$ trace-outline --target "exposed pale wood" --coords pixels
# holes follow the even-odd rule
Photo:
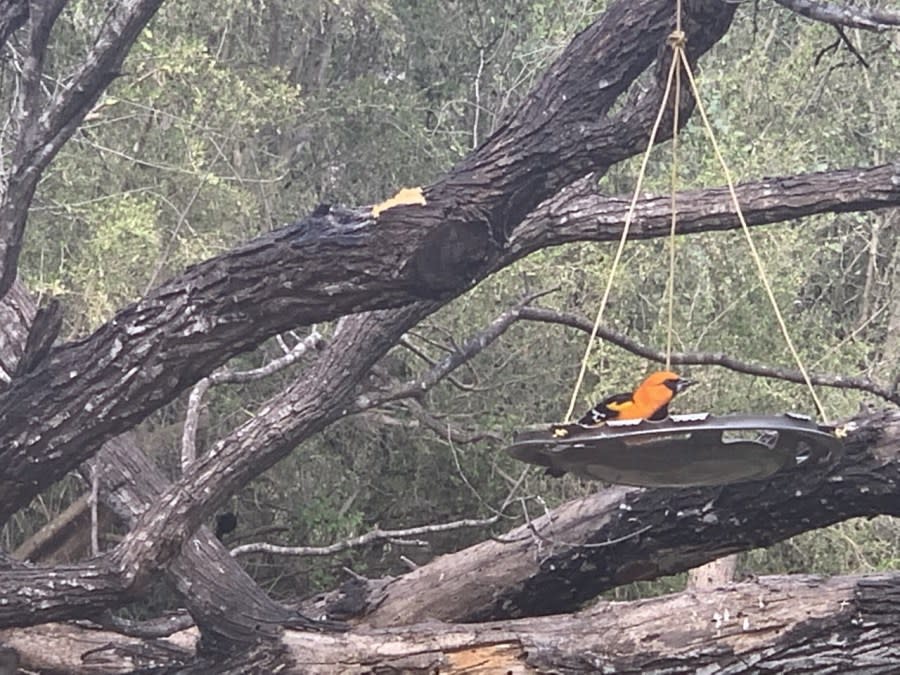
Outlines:
[[[687,588],[693,591],[706,591],[716,588],[724,587],[733,580],[736,568],[737,558],[734,554],[714,560],[690,570],[688,574]]]

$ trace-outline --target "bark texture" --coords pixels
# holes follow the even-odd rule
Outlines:
[[[514,674],[608,672],[639,675],[708,672],[729,674],[835,672],[893,673],[900,669],[900,577],[897,573],[859,577],[766,577],[705,593],[690,592],[627,603],[601,602],[578,614],[478,624],[449,624],[430,622],[392,628],[360,630],[337,636],[287,630],[279,650],[271,649],[266,666],[279,672],[332,674],[369,672]],[[160,664],[163,655],[169,665],[186,655],[175,646],[190,646],[194,633],[180,633],[170,640],[139,648],[133,641],[111,634],[50,625],[37,628],[0,630],[0,640],[19,651],[27,668],[55,667],[73,673],[112,673]],[[215,672],[236,672],[253,658],[258,666],[265,656],[250,653],[221,666]],[[208,665],[198,664],[192,672],[202,672]]]
[[[761,627],[759,643],[739,642],[757,631],[753,622],[722,643],[689,621],[643,633],[650,621],[607,604],[576,617],[514,621],[510,618],[573,610],[612,586],[686,569],[729,552],[765,544],[850,516],[897,512],[897,412],[856,421],[846,455],[837,465],[779,476],[765,483],[682,491],[614,488],[574,503],[507,535],[507,543],[490,542],[439,560],[406,577],[349,586],[311,608],[369,625],[348,637],[282,633],[282,625],[310,626],[302,617],[268,599],[202,525],[230,494],[288,454],[300,442],[371,399],[357,385],[406,330],[485,276],[536,249],[569,241],[616,238],[625,203],[588,192],[587,172],[600,172],[644,148],[662,92],[659,79],[669,51],[661,45],[674,24],[669,0],[612,3],[606,15],[576,37],[523,104],[482,146],[425,191],[427,205],[392,208],[373,220],[368,208],[324,210],[206,262],[159,287],[91,335],[48,350],[55,336],[52,310],[29,332],[35,314],[13,282],[27,205],[41,173],[112,78],[134,38],[160,3],[153,0],[120,2],[64,97],[48,103],[45,127],[26,128],[10,173],[20,179],[0,204],[0,296],[0,319],[9,316],[15,325],[0,329],[0,522],[107,443],[96,464],[104,473],[104,500],[133,528],[119,547],[96,561],[50,568],[18,565],[0,554],[0,626],[18,626],[93,616],[129,601],[157,575],[167,574],[202,629],[202,643],[245,651],[215,672],[271,671],[283,663],[299,671],[481,669],[580,671],[607,666],[625,672],[703,667],[778,662],[794,668],[814,649],[838,665],[826,639],[895,642],[871,599],[879,592],[895,605],[894,577],[820,585],[818,597],[834,592],[838,607],[810,604],[810,619],[780,619],[799,633]],[[286,329],[351,313],[315,364],[249,421],[195,462],[176,485],[168,485],[129,438],[114,439],[231,357]],[[900,163],[763,181],[740,188],[750,222],[757,225],[806,214],[879,208],[900,203]],[[685,22],[691,59],[699,57],[727,31],[735,6],[715,0],[685,0]],[[736,226],[722,191],[707,190],[681,197],[682,233]],[[668,198],[642,202],[634,236],[651,238],[668,232]],[[51,0],[32,18],[31,45],[41,46],[64,2]],[[162,643],[140,643],[161,649],[124,667],[187,663],[191,656]],[[436,618],[457,621],[505,620],[502,624],[374,629]],[[872,634],[848,629],[843,611],[852,602],[857,615],[871,617]],[[620,103],[621,94],[650,66],[657,79]],[[877,649],[853,652],[857,664],[869,654],[873,668],[897,664]],[[665,620],[680,607],[676,604],[647,604]],[[37,105],[39,92],[25,81],[25,104]],[[33,633],[25,630],[0,636],[5,643]],[[26,79],[40,81],[40,61]]]

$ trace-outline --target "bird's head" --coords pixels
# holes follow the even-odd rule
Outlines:
[[[681,377],[677,374],[671,371],[658,371],[653,373],[645,379],[641,386],[651,388],[664,387],[671,391],[672,396],[682,391],[692,385],[697,383],[695,381]]]

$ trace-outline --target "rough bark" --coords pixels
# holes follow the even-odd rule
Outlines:
[[[14,598],[5,620],[17,610],[43,603],[26,621],[85,615],[126,600],[154,568],[179,553],[188,536],[232,490],[285,455],[296,443],[340,416],[355,393],[352,384],[408,327],[479,278],[535,248],[578,238],[609,238],[602,228],[578,235],[566,229],[565,214],[559,235],[545,224],[543,234],[518,225],[536,202],[594,167],[600,169],[632,152],[646,140],[646,123],[612,126],[602,115],[618,94],[654,57],[656,50],[617,42],[621,40],[658,44],[669,27],[670,3],[618,3],[607,19],[624,23],[606,34],[588,31],[577,39],[524,108],[476,153],[427,191],[429,205],[390,210],[374,224],[364,211],[337,211],[311,218],[195,268],[123,312],[92,336],[62,347],[25,376],[16,379],[0,401],[6,435],[0,435],[0,516],[6,515],[97,448],[102,441],[127,428],[233,354],[245,351],[280,329],[361,309],[411,303],[407,309],[377,312],[350,322],[340,350],[325,354],[309,378],[270,402],[261,416],[224,441],[177,485],[167,489],[116,553],[92,565],[50,571],[20,570],[0,578],[0,599]],[[848,185],[854,194],[823,198],[809,194],[797,213],[850,209],[854,200],[865,209],[898,202],[896,166],[882,169],[886,187]],[[731,9],[712,2],[688,2],[691,46],[701,53],[727,29]],[[584,573],[576,554],[568,569],[576,581],[565,601],[576,602],[597,590],[577,588]],[[662,573],[670,563],[664,555],[654,570],[642,574]],[[692,555],[702,559],[702,535],[698,535]],[[32,585],[15,595],[17,578]],[[644,104],[633,111],[645,115],[656,106]],[[423,295],[440,297],[438,301],[412,302]],[[520,588],[509,596],[515,609]],[[533,101],[549,95],[553,105]],[[596,94],[598,80],[610,85]],[[653,547],[656,537],[639,537]],[[28,417],[33,410],[41,410],[41,418]],[[622,60],[601,58],[616,52]]]
[[[376,313],[346,322],[344,336],[323,353],[321,360],[308,376],[268,404],[258,418],[238,430],[213,452],[201,459],[180,485],[169,490],[164,499],[159,500],[147,518],[150,529],[144,528],[130,537],[140,546],[129,554],[130,564],[123,568],[130,577],[122,582],[126,587],[136,582],[138,572],[151,570],[178,549],[183,538],[218,506],[232,490],[285,455],[298,442],[342,414],[354,392],[352,385],[368,368],[405,330],[430,312],[439,303],[418,303],[406,309]],[[72,606],[73,615],[89,612],[92,602],[86,605]],[[333,372],[342,372],[343,378],[330,377]]]
[[[256,584],[208,529],[200,527],[165,572],[167,579],[201,630],[202,651],[219,652],[239,649],[279,635],[283,625],[312,625],[294,611],[274,601]],[[108,441],[91,463],[99,471],[101,504],[130,527],[144,510],[160,496],[169,483],[157,466],[142,452],[133,434],[127,433]],[[30,320],[36,315],[35,303],[25,288],[17,281],[0,306],[4,319],[0,325],[0,362],[17,371]],[[84,537],[72,539],[73,530],[80,529],[79,523],[69,519],[57,519],[49,531],[43,530],[14,552],[19,560],[29,559],[46,563],[58,559],[59,548],[66,552],[63,560],[69,562],[76,560],[73,549],[83,544]],[[73,504],[70,510],[73,517],[86,510],[86,497]],[[82,466],[83,477],[89,483],[91,467]]]
[[[280,635],[283,626],[289,625],[321,628],[292,609],[273,600],[259,587],[208,528],[202,526],[182,548],[179,554],[166,569],[167,579],[200,628],[203,651],[216,652],[234,651]],[[147,506],[157,500],[169,484],[164,475],[137,447],[129,434],[109,441],[91,464],[100,470],[101,498],[128,526],[132,526]]]
[[[707,591],[728,585],[734,578],[737,560],[737,555],[730,555],[715,560],[690,570],[688,574],[687,589],[694,591]]]
[[[386,629],[358,630],[341,636],[287,631],[282,642],[284,653],[267,664],[273,671],[303,673],[403,672],[408,673],[582,673],[586,672],[645,673],[775,673],[842,672],[893,673],[900,669],[900,575],[896,573],[857,577],[766,577],[706,593],[685,593],[626,603],[602,602],[578,614],[471,625],[431,622]],[[0,631],[0,640],[21,652],[24,667],[57,667],[73,673],[117,672],[159,664],[161,644],[147,645],[151,649],[124,651],[132,641],[110,633],[92,633],[62,626],[45,626],[38,628]],[[192,635],[188,632],[173,638],[178,645],[189,646]],[[215,672],[240,672],[224,663]],[[82,654],[91,653],[94,663],[85,663]],[[170,666],[177,655],[169,652]]]

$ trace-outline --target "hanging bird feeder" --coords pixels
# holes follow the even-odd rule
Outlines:
[[[835,435],[805,416],[794,414],[774,415],[738,415],[718,416],[703,413],[671,416],[661,421],[638,420],[612,421],[596,428],[576,424],[556,425],[519,433],[507,451],[514,458],[547,468],[551,475],[570,473],[589,479],[621,484],[649,487],[682,487],[719,485],[766,478],[782,470],[832,463],[842,452],[841,443]]]
[[[831,463],[842,453],[842,443],[831,428],[817,425],[808,417],[792,414],[776,416],[751,414],[716,416],[707,413],[669,416],[663,419],[605,420],[595,427],[571,422],[592,346],[599,328],[634,215],[649,157],[668,101],[673,100],[671,213],[669,275],[666,291],[668,298],[668,335],[665,359],[667,371],[672,359],[677,177],[678,120],[682,69],[687,78],[710,143],[727,182],[732,203],[762,283],[786,341],[821,418],[825,420],[824,410],[790,335],[739,204],[732,179],[708,119],[684,48],[685,38],[681,25],[681,2],[676,3],[676,29],[668,38],[674,54],[661,104],[645,152],[619,242],[564,423],[519,433],[506,451],[516,459],[545,467],[551,475],[575,474],[586,478],[630,485],[679,487],[719,485],[765,478],[785,469]]]

